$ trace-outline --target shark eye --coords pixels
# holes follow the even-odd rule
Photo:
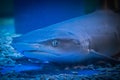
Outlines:
[[[58,40],[53,40],[52,42],[52,46],[55,47],[59,46],[58,45]]]

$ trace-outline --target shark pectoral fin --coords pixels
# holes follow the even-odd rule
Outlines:
[[[100,61],[101,61],[113,63],[120,63],[120,61],[117,60],[111,57],[98,52],[94,51],[95,50],[90,50],[88,56],[89,58],[90,56],[93,60],[97,61],[95,60]]]

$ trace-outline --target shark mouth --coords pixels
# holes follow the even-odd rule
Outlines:
[[[46,51],[34,50],[24,50],[23,53],[26,52],[44,52]]]
[[[25,52],[36,53],[45,53],[46,55],[46,53],[50,55],[56,56],[60,56],[60,54],[58,54],[47,52],[39,50],[25,50],[22,52],[24,55]]]

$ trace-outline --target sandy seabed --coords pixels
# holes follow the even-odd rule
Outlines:
[[[32,69],[28,70],[24,69],[20,70],[20,68],[18,71],[19,66],[17,67],[14,66],[19,65],[22,67],[24,64],[21,63],[24,63],[26,60],[27,64],[26,65],[29,63],[29,59],[28,62],[27,59],[23,60],[20,59],[24,57],[24,56],[16,52],[12,46],[10,45],[14,36],[17,36],[14,34],[7,33],[3,32],[0,32],[0,80],[120,80],[120,64],[114,64],[106,63],[99,65],[89,64],[91,65],[80,65],[69,67],[70,66],[66,67],[62,68],[62,69],[52,65],[52,66],[48,64],[48,65],[43,67],[39,69],[33,70]],[[26,66],[24,66],[24,67],[28,67]],[[20,60],[22,61],[19,61]]]

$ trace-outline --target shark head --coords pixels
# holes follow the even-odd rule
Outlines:
[[[38,59],[42,61],[55,62],[60,62],[65,63],[63,62],[67,63],[66,62],[68,63],[80,61],[80,59],[83,59],[88,52],[84,49],[83,45],[78,38],[74,33],[63,30],[49,30],[45,31],[41,30],[36,30],[38,31],[34,31],[17,38],[16,37],[13,41],[13,44],[12,44],[14,48],[25,56],[29,58],[33,58]]]
[[[119,26],[120,20],[119,16],[113,13],[112,14],[107,11],[107,14],[106,11],[98,11],[91,14],[89,14],[85,16],[79,17],[65,21],[49,26],[42,29],[39,29],[28,33],[20,37],[14,39],[12,44],[14,48],[25,56],[31,58],[39,59],[39,60],[43,61],[56,62],[60,62],[64,63],[65,62],[69,63],[74,62],[78,62],[87,59],[87,57],[90,58],[99,58],[96,56],[104,57],[99,55],[100,54],[104,54],[108,56],[111,56],[111,54],[116,53],[117,49],[116,51],[117,47],[119,49],[119,31],[116,30],[120,29],[113,26]],[[115,51],[111,51],[114,46]],[[91,53],[96,53],[95,55],[90,54]],[[106,26],[110,26],[109,28]],[[90,55],[86,55],[89,53]],[[108,54],[105,53],[107,52]]]

